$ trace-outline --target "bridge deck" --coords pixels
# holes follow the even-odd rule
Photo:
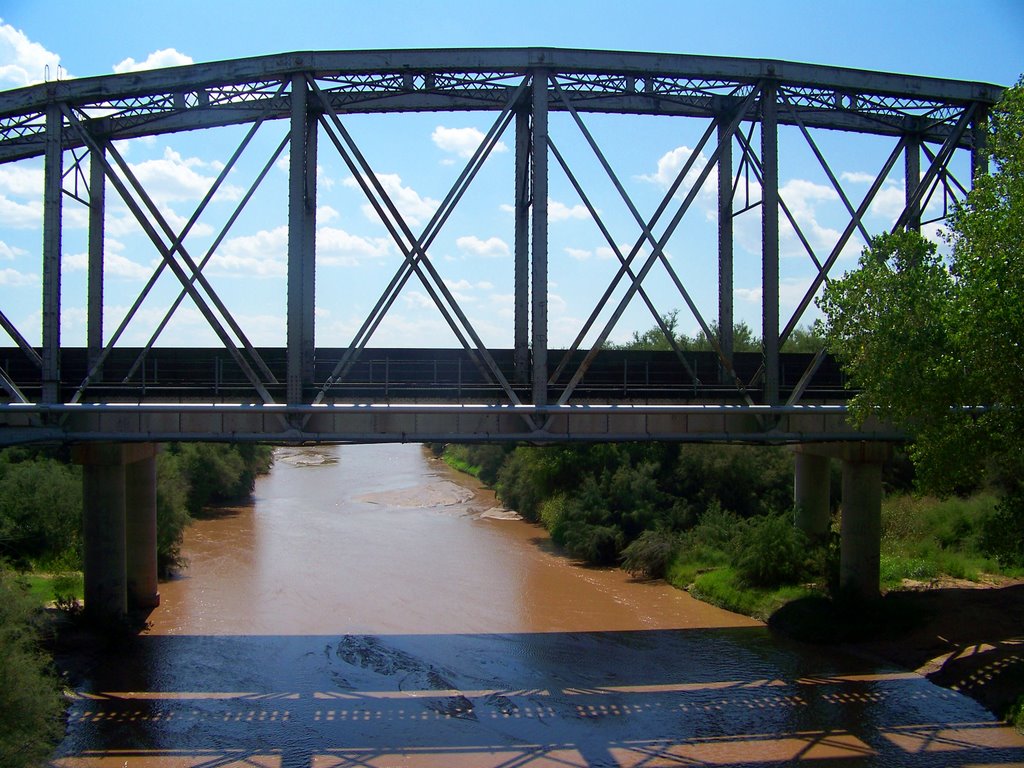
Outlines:
[[[718,358],[711,352],[687,352],[687,363],[697,376],[696,381],[672,352],[603,350],[565,404],[529,404],[529,387],[514,385],[515,402],[475,364],[467,351],[447,349],[366,349],[318,403],[313,390],[304,404],[262,403],[240,368],[224,349],[152,349],[129,378],[140,349],[119,349],[105,362],[102,380],[85,388],[77,402],[73,396],[87,373],[85,349],[62,349],[63,403],[43,405],[33,400],[40,390],[39,371],[18,349],[0,349],[0,364],[30,402],[0,404],[0,444],[39,441],[136,441],[221,440],[284,443],[410,441],[525,441],[536,442],[654,440],[781,443],[892,440],[900,437],[881,424],[867,424],[856,430],[847,423],[843,379],[835,362],[828,358],[817,368],[798,405],[755,405],[761,394],[756,384],[742,390],[720,381]],[[259,350],[277,382],[264,385],[271,394],[284,400],[285,349]],[[783,394],[787,396],[807,367],[809,354],[782,355]],[[345,351],[340,349],[319,349],[316,355],[315,384],[321,389]],[[756,381],[761,355],[741,352],[735,356],[735,371],[740,380]],[[516,381],[512,350],[496,350],[493,357],[508,381]],[[571,365],[550,387],[551,403],[556,403],[575,367]]]

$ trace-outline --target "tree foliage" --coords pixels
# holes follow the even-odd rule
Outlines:
[[[830,349],[839,357],[854,385],[862,390],[852,403],[859,419],[875,413],[908,431],[914,439],[911,452],[923,488],[945,493],[969,487],[983,477],[1001,484],[1006,504],[1017,506],[1024,485],[1024,215],[1024,77],[992,111],[987,147],[995,170],[979,179],[949,221],[950,256],[942,259],[935,245],[914,232],[898,232],[874,238],[860,259],[859,268],[829,286],[818,303],[826,316],[822,326]]]
[[[38,607],[14,574],[0,561],[0,764],[8,768],[26,768],[42,764],[50,754],[63,729],[63,708],[56,676],[52,674],[47,660],[39,649],[35,620]]]
[[[660,318],[682,351],[714,351],[714,347],[705,333],[699,329],[692,337],[679,330],[679,310],[673,310]],[[613,345],[615,349],[626,350],[671,350],[672,346],[662,327],[657,324],[642,332],[634,331],[629,341],[618,345]],[[796,327],[781,348],[783,352],[815,353],[823,347],[824,339],[815,327]],[[762,340],[745,321],[733,324],[733,352],[760,352],[762,348]],[[719,338],[719,324],[714,322],[710,329],[715,338]]]

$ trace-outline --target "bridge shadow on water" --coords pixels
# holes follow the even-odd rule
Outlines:
[[[213,636],[140,636],[113,650],[95,653],[71,673],[76,693],[70,709],[68,734],[49,765],[61,768],[331,768],[403,766],[463,766],[494,768],[604,766],[906,766],[916,768],[1024,764],[1024,737],[995,720],[974,702],[912,673],[884,667],[869,659],[779,641],[762,628],[733,629],[467,635]]]

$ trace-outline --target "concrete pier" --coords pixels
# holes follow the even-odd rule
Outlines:
[[[152,607],[158,600],[156,580],[156,477],[155,466],[156,446],[149,444],[96,443],[75,446],[74,460],[83,466],[83,557],[85,612],[94,621],[118,620],[124,617],[130,607]]]
[[[797,447],[794,478],[795,525],[813,537],[827,535],[829,519],[830,460],[834,458],[842,461],[842,483],[840,561],[839,585],[843,596],[868,601],[880,595],[881,500],[882,496],[881,474],[883,463],[891,458],[892,446],[884,442],[805,444]]]
[[[809,452],[798,446],[795,452],[794,487],[795,525],[813,540],[818,541],[823,540],[828,536],[830,525],[831,461],[828,456]]]
[[[153,608],[159,605],[157,550],[156,453],[155,446],[149,444],[150,454],[125,464],[126,540],[126,568],[128,603],[130,608]]]
[[[880,589],[881,488],[881,476],[882,462],[850,459],[843,462],[840,573],[840,589],[845,596],[861,599],[872,599],[879,597]]]

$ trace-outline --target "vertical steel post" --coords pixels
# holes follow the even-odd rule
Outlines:
[[[989,113],[986,107],[980,105],[976,108],[974,120],[971,127],[973,143],[971,155],[972,182],[980,177],[989,173],[989,161],[987,144]]]
[[[515,145],[514,260],[514,352],[515,380],[522,385],[529,381],[529,341],[530,337],[529,316],[530,307],[529,282],[530,255],[529,251],[530,197],[530,116],[528,108],[521,108],[516,111],[515,124]]]
[[[90,160],[89,205],[88,260],[87,345],[88,363],[90,370],[95,366],[103,351],[104,240],[105,232],[105,182],[104,163],[94,153]],[[104,143],[99,143],[100,152],[104,152]],[[96,371],[96,377],[100,377],[102,372]]]
[[[772,81],[765,81],[762,86],[761,100],[762,114],[761,126],[762,198],[762,335],[765,375],[764,384],[764,403],[779,404],[779,207],[778,184],[778,121],[776,84]]]
[[[728,129],[729,121],[724,113],[718,116],[718,141],[721,148],[718,167],[718,237],[719,259],[719,315],[718,319],[719,341],[722,354],[731,369],[733,363],[734,341],[733,327],[734,318],[733,217],[732,180],[733,163],[732,156],[732,136]],[[719,380],[724,383],[732,379],[726,367],[719,365]]]
[[[532,165],[532,231],[531,254],[532,288],[532,322],[533,402],[537,405],[547,405],[548,395],[547,387],[548,369],[547,361],[548,327],[548,151],[548,72],[542,68],[534,72],[533,80]]]
[[[46,125],[44,182],[42,312],[42,402],[47,403],[58,403],[60,399],[60,318],[62,227],[62,162],[63,158],[62,137],[63,118],[58,104],[52,103],[47,106]]]
[[[308,112],[307,86],[304,75],[296,74],[292,78],[290,143],[289,198],[287,367],[287,401],[291,404],[303,403],[305,389],[312,387],[315,337],[315,314],[316,153],[317,121]]]
[[[921,140],[916,134],[907,138],[904,154],[905,160],[905,202],[908,212],[906,229],[920,232],[922,211],[921,210],[921,196],[914,197],[918,186],[921,182],[920,157]]]

